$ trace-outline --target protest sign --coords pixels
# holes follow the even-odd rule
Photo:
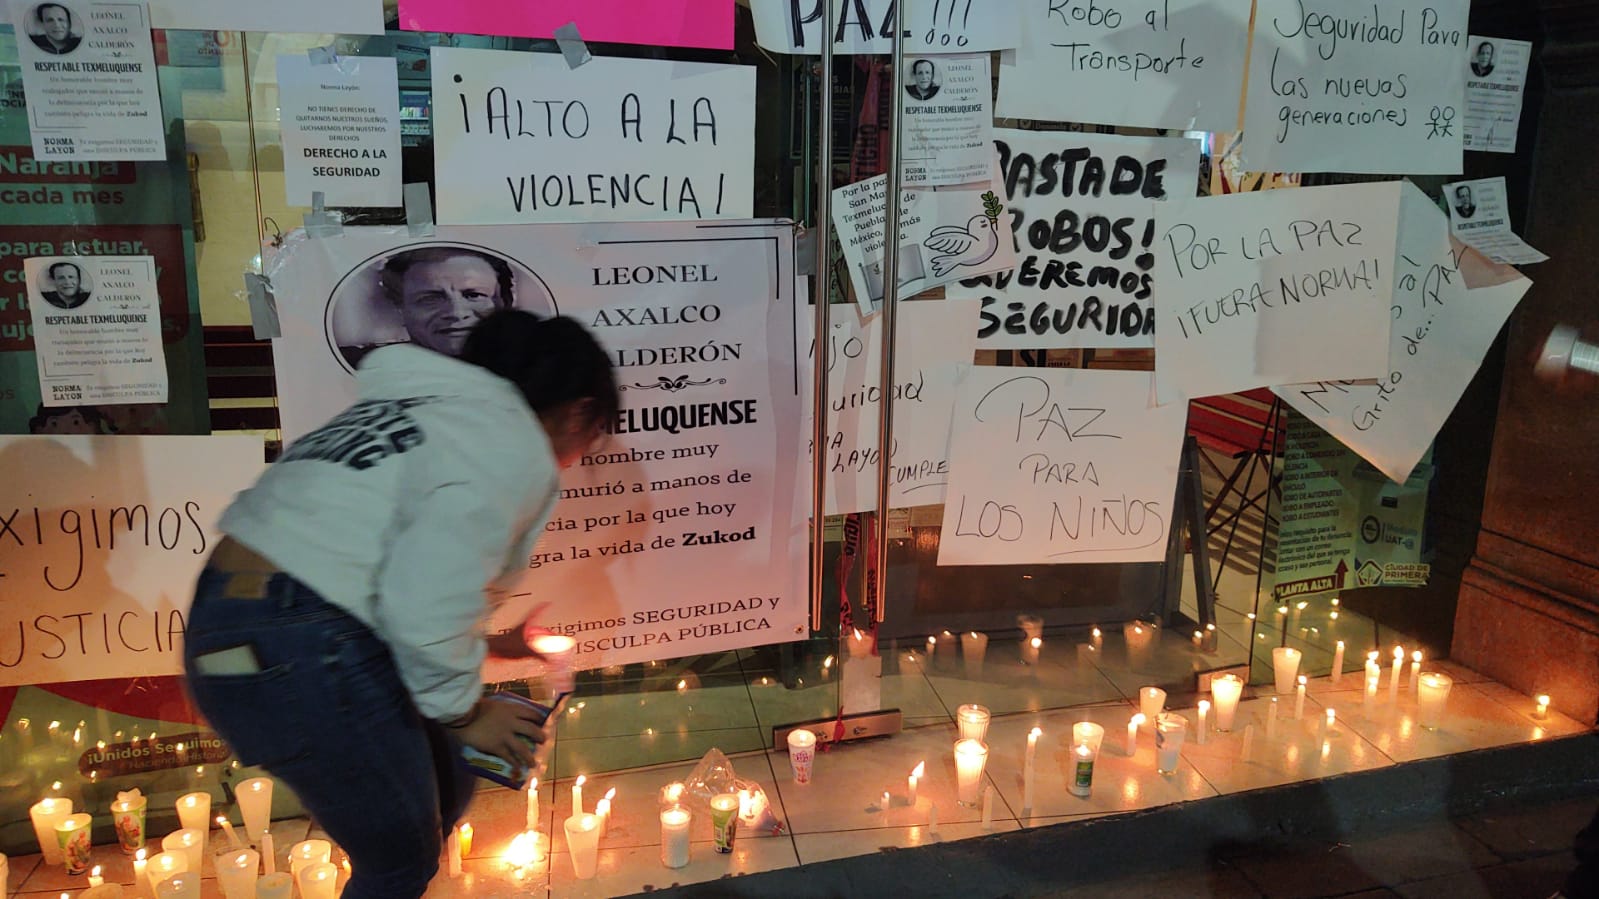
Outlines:
[[[306,55],[278,56],[277,73],[287,201],[290,206],[312,206],[312,192],[322,192],[327,206],[402,206],[401,150],[397,69],[392,58],[341,57],[337,62],[314,65]]]
[[[142,3],[102,2],[37,3],[14,2],[11,11],[27,105],[29,131],[35,158],[56,162],[165,160],[168,154],[147,9]]]
[[[537,222],[690,220],[749,217],[753,209],[755,80],[754,67],[601,57],[572,70],[560,55],[434,47],[432,51],[437,205],[440,224],[501,224]]]
[[[1156,333],[1157,396],[1161,403],[1312,380],[1377,378],[1388,370],[1389,313],[1402,183],[1378,183],[1257,192],[1168,203],[1156,254],[1162,290],[1158,307],[1162,326]]]
[[[1495,263],[1530,264],[1546,261],[1548,256],[1530,246],[1513,232],[1509,217],[1506,180],[1502,177],[1449,183],[1442,187],[1451,232],[1463,243],[1477,250]]]
[[[1006,0],[905,0],[903,50],[905,55],[984,52],[1016,47],[1019,37],[1019,4]],[[820,54],[822,39],[823,0],[750,0],[758,44],[769,51],[793,54]],[[832,0],[834,16],[833,52],[843,54],[892,54],[896,0]]]
[[[34,257],[24,260],[42,403],[46,407],[167,402],[168,378],[162,343],[160,305],[156,290],[156,262],[152,256],[120,257]]]
[[[977,305],[975,301],[933,300],[905,303],[897,308],[893,434],[894,449],[890,459],[890,508],[941,504],[948,475],[948,439],[958,365],[971,363],[976,343],[971,327]],[[826,515],[875,510],[878,469],[880,458],[878,427],[882,393],[880,386],[881,315],[864,319],[846,307],[836,307],[826,348],[829,362],[829,433],[824,449],[827,466]],[[813,340],[809,357],[814,365],[817,350]]]
[[[1247,0],[1056,0],[1046,3],[1021,4],[1022,41],[1016,50],[1003,53],[997,111],[1000,116],[1054,121],[1071,121],[1186,130],[1237,131],[1252,4]]]
[[[1250,169],[1261,171],[1446,174],[1461,172],[1465,102],[1465,71],[1460,62],[1466,43],[1467,0],[1397,0],[1383,4],[1353,5],[1335,0],[1260,0],[1256,7],[1245,115],[1244,154]]]
[[[155,28],[260,32],[304,33],[312,27],[320,33],[380,35],[385,31],[383,0],[342,0],[332,3],[321,0],[151,0],[149,6]]]
[[[1515,150],[1527,73],[1532,47],[1530,42],[1471,35],[1468,42],[1470,54],[1466,67],[1466,98],[1463,135],[1465,149],[1512,154]]]
[[[991,85],[988,54],[912,58],[905,63],[902,89],[904,149],[902,153],[902,187],[926,187],[988,182],[992,160],[992,130]]]
[[[0,625],[0,686],[181,674],[185,619],[197,576],[220,535],[214,524],[236,493],[252,484],[264,465],[261,439],[253,436],[130,436],[50,435],[0,438],[0,463],[9,476],[0,481],[0,518],[19,521],[0,545],[0,571],[7,586],[4,616]]]
[[[511,4],[489,0],[399,0],[399,20],[402,30],[541,38],[550,39],[557,29],[574,22],[584,41],[732,50],[734,46],[734,4],[715,0],[661,0],[644,4],[631,0],[541,0],[537,3]]]
[[[1179,458],[1187,414],[1186,406],[1152,407],[1150,373],[1049,368],[1024,370],[973,365],[960,374],[950,434],[950,467],[938,561],[939,565],[990,565],[1160,561],[1163,557],[1172,518]]]
[[[1179,138],[1154,138],[995,129],[996,142],[1008,203],[1008,221],[1001,224],[1019,247],[1016,268],[978,277],[963,275],[960,284],[949,288],[946,296],[982,299],[978,331],[980,349],[1153,346],[1155,289],[1162,281],[1154,270],[1157,219],[1166,204],[1150,201],[1193,197],[1198,187],[1199,149],[1196,141]]]
[[[1402,483],[1418,464],[1471,380],[1506,319],[1532,282],[1524,278],[1471,290],[1460,270],[1464,246],[1451,245],[1444,216],[1419,189],[1406,183],[1398,233],[1387,371],[1374,382],[1329,381],[1278,386],[1275,392],[1308,419],[1343,442],[1394,481]]]
[[[448,351],[444,338],[462,322],[412,315],[412,280],[428,290],[443,276],[494,299],[489,305],[571,316],[590,329],[613,359],[623,407],[606,441],[563,475],[563,499],[527,565],[522,592],[497,610],[495,624],[508,627],[545,602],[541,623],[578,638],[578,668],[620,664],[796,639],[807,633],[805,513],[795,503],[810,490],[802,482],[802,360],[790,225],[764,222],[545,225],[489,228],[440,228],[430,240],[412,239],[405,228],[344,228],[342,235],[309,240],[296,233],[268,265],[284,335],[274,342],[284,440],[292,441],[354,400],[353,362],[384,344],[407,341]],[[521,676],[513,666],[489,669],[493,678]]]
[[[900,210],[900,244],[896,298],[905,299],[960,278],[1012,269],[1016,263],[1014,243],[1004,232],[1003,208],[998,195],[998,168],[990,156],[991,188],[940,188],[902,191]],[[830,210],[859,307],[864,315],[880,307],[883,294],[883,262],[886,176],[881,175],[834,189]]]

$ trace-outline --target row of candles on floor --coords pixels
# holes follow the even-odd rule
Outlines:
[[[975,678],[982,676],[990,635],[975,631],[955,634],[947,630],[927,637],[925,656],[929,661],[953,653],[958,644],[966,676]],[[1129,658],[1140,664],[1151,649],[1160,628],[1155,623],[1136,619],[1123,625],[1123,635]],[[1025,615],[1017,617],[1024,636],[1020,643],[1020,658],[1025,665],[1034,666],[1039,664],[1044,644],[1042,636],[1043,618]],[[1104,634],[1096,625],[1090,631],[1090,642],[1078,645],[1078,662],[1087,662],[1103,652]],[[1216,625],[1211,624],[1194,631],[1192,641],[1196,650],[1207,652],[1214,651],[1217,639]],[[856,629],[846,643],[853,658],[869,655],[873,647],[871,639]]]

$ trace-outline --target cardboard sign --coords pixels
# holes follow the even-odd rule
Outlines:
[[[985,52],[1017,47],[1020,36],[1020,5],[1012,0],[905,0],[903,50],[906,55]],[[822,41],[823,0],[750,0],[758,45],[772,52],[819,55]],[[832,0],[834,16],[833,52],[841,54],[892,54],[895,0]]]
[[[698,47],[728,50],[734,49],[734,3],[729,0],[668,0],[643,4],[630,0],[545,0],[535,3],[506,3],[487,0],[399,0],[399,22],[402,30],[541,38],[550,39],[556,30],[572,21],[585,41],[680,47]]]

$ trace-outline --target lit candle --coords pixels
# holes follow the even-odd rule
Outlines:
[[[125,853],[132,854],[144,847],[146,840],[145,824],[148,800],[137,788],[126,792],[118,791],[116,800],[109,804],[113,827],[117,835],[120,846]]]
[[[961,635],[961,645],[966,676],[973,679],[978,678],[982,675],[989,637],[985,634],[972,631]]]
[[[260,836],[269,826],[273,792],[273,780],[265,777],[258,777],[242,781],[238,786],[236,793],[237,802],[243,821],[247,836],[250,841],[258,841]]]
[[[1294,718],[1296,720],[1302,720],[1308,681],[1306,675],[1299,675],[1297,679],[1298,683],[1297,685]]]
[[[292,899],[292,893],[294,885],[293,877],[287,872],[278,872],[262,877],[257,883],[257,899]]]
[[[473,827],[470,823],[464,822],[457,828],[459,833],[460,851],[463,858],[470,857],[474,831]]]
[[[229,843],[229,847],[234,849],[241,848],[242,845],[232,824],[225,816],[218,816],[216,819],[217,824],[222,828]]]
[[[957,712],[958,739],[967,739],[981,742],[986,740],[986,733],[991,717],[989,709],[983,706],[974,704],[965,704],[958,707]]]
[[[538,832],[524,831],[514,837],[502,856],[502,860],[513,869],[517,869],[516,874],[520,876],[525,868],[536,863],[541,857]]]
[[[55,838],[62,855],[64,869],[68,875],[77,875],[83,874],[88,870],[92,846],[90,828],[93,817],[86,813],[76,813],[67,816],[55,825]]]
[[[447,866],[448,875],[452,878],[460,877],[462,873],[462,856],[460,844],[460,835],[458,830],[452,828],[446,840]],[[315,865],[308,865],[302,872],[302,893],[306,892],[304,885],[304,875]]]
[[[319,862],[308,865],[302,869],[297,878],[301,899],[334,899],[338,873],[338,868],[329,862]]]
[[[1321,736],[1324,741],[1331,738],[1336,722],[1336,711],[1331,708],[1326,709],[1324,719],[1322,723],[1322,732]]]
[[[1031,810],[1034,806],[1035,768],[1035,763],[1037,743],[1042,732],[1040,728],[1034,726],[1028,734],[1024,760],[1024,775],[1023,806],[1024,810]]]
[[[583,792],[582,788],[586,781],[586,775],[579,775],[574,782],[571,788],[571,795],[573,815],[580,815],[584,814],[583,807]]]
[[[88,879],[88,883],[91,888],[100,886],[105,882],[101,875],[102,867],[97,865],[91,869]]]
[[[331,843],[327,840],[309,839],[292,845],[289,853],[290,873],[297,883],[303,870],[313,864],[323,862],[329,862],[331,854]]]
[[[1242,679],[1235,675],[1228,674],[1212,678],[1211,683],[1211,690],[1217,714],[1216,728],[1219,733],[1226,733],[1232,730],[1235,715],[1241,696],[1244,685]]]
[[[1371,669],[1376,663],[1368,662],[1363,699],[1363,716],[1370,720],[1374,715],[1374,710],[1380,677],[1380,668],[1378,669],[1379,673],[1372,673]]]
[[[1211,705],[1211,701],[1202,699],[1197,702],[1198,725],[1196,736],[1196,742],[1202,745],[1207,742],[1208,718]]]
[[[527,792],[526,813],[526,832],[537,832],[539,827],[539,806],[538,779],[534,778],[530,780]]]
[[[269,831],[263,833],[260,844],[260,858],[263,874],[271,874],[275,872],[275,844],[272,836]]]
[[[931,635],[927,638],[926,645],[926,660],[930,663],[935,655],[937,647],[937,637]]]
[[[1127,726],[1124,754],[1130,758],[1136,754],[1138,730],[1147,718],[1141,713],[1135,713],[1131,717]]]
[[[52,865],[62,864],[62,854],[56,838],[56,826],[73,813],[73,803],[71,799],[61,798],[44,798],[30,807],[30,816],[41,851],[46,863]]]
[[[147,850],[142,848],[136,851],[133,863],[135,892],[142,897],[148,897],[154,894],[149,884],[147,874]]]
[[[1293,691],[1302,657],[1301,651],[1290,647],[1275,647],[1272,651],[1273,666],[1276,692],[1280,694],[1287,694]]]
[[[1537,720],[1545,720],[1547,717],[1552,698],[1546,694],[1540,694],[1535,697],[1535,708],[1532,717]]]
[[[1399,692],[1401,671],[1405,655],[1403,646],[1396,646],[1394,651],[1389,690],[1389,703],[1397,702]]]
[[[1033,637],[1024,641],[1022,645],[1022,659],[1024,663],[1034,667],[1039,663],[1041,648],[1043,642],[1040,637]]]
[[[180,872],[165,880],[158,885],[156,892],[157,899],[200,899],[201,878],[199,872]]]
[[[1253,749],[1254,733],[1254,728],[1253,724],[1247,724],[1242,733],[1242,746],[1240,754],[1240,762],[1247,762],[1251,761]]]
[[[982,808],[981,825],[984,830],[991,830],[993,826],[993,790],[989,788],[984,788],[982,796]]]
[[[925,761],[919,761],[909,774],[907,782],[907,804],[913,807],[917,805],[919,780],[924,775],[925,767]]]
[[[1267,742],[1275,740],[1276,736],[1278,709],[1278,698],[1273,695],[1270,700],[1267,710],[1266,738]]]
[[[879,809],[885,811],[891,807],[891,795],[889,791],[885,790],[882,794],[879,800]]]
[[[1443,718],[1450,690],[1452,686],[1452,678],[1438,672],[1427,672],[1420,675],[1418,698],[1418,723],[1426,729],[1435,730],[1439,727]]]
[[[211,811],[212,797],[208,792],[191,792],[179,798],[176,803],[181,828],[197,830],[201,836],[202,849],[211,824]]]
[[[661,861],[665,867],[676,869],[685,867],[690,861],[690,843],[692,815],[688,809],[674,805],[660,812],[661,838]]]
[[[1147,686],[1140,689],[1140,710],[1148,722],[1157,721],[1159,716],[1164,710],[1167,695],[1165,691],[1157,687]]]
[[[166,852],[183,852],[188,860],[186,870],[199,873],[202,869],[204,840],[203,832],[195,829],[184,828],[173,832],[162,839],[162,849]]]
[[[1148,661],[1156,633],[1154,625],[1143,621],[1135,621],[1124,624],[1124,639],[1127,650],[1130,667],[1136,671],[1144,669]]]
[[[1091,646],[1094,652],[1098,652],[1102,651],[1103,637],[1102,630],[1096,626],[1091,629]]]
[[[1092,722],[1078,722],[1073,725],[1072,734],[1075,769],[1070,791],[1076,796],[1087,797],[1091,795],[1093,768],[1104,737],[1104,727]]]
[[[607,831],[612,804],[616,789],[613,787],[597,801],[594,814],[600,819],[599,833],[602,838]]]
[[[970,808],[977,807],[983,772],[988,752],[986,744],[974,739],[962,739],[955,743],[954,749],[957,777],[957,799],[959,805]]]
[[[218,885],[227,899],[256,899],[257,868],[263,855],[249,848],[219,854],[215,860],[216,874]]]
[[[1409,683],[1412,693],[1419,693],[1419,678],[1423,657],[1423,652],[1419,650],[1411,652],[1411,663],[1409,671]]]
[[[156,895],[161,883],[173,876],[187,871],[187,853],[164,851],[150,858],[146,868],[146,876],[152,895]]]
[[[1333,663],[1331,671],[1331,683],[1335,686],[1341,682],[1343,672],[1345,653],[1345,644],[1343,640],[1336,641]]]
[[[524,638],[529,647],[543,660],[545,686],[553,694],[571,693],[574,689],[574,676],[572,665],[576,650],[576,641],[573,636],[554,634],[537,634],[528,639],[524,629]],[[529,622],[527,627],[537,627]]]

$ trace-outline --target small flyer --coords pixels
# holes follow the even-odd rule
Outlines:
[[[403,205],[398,77],[394,58],[339,57],[316,63],[307,55],[280,55],[277,60],[280,114],[285,165],[286,201],[293,206],[310,206],[313,192],[322,191],[327,206],[397,207]]]
[[[167,402],[169,381],[163,352],[154,256],[30,257],[24,263],[43,405],[47,407]]]
[[[12,3],[12,17],[27,102],[29,128],[34,156],[41,161],[121,161],[166,160],[165,133],[147,7],[141,2],[24,2]]]
[[[920,56],[906,61],[902,94],[905,147],[902,160],[902,187],[925,187],[968,184],[987,181],[992,157],[992,106],[988,54],[948,56]]]
[[[1530,42],[1471,35],[1468,42],[1471,49],[1467,66],[1464,126],[1464,147],[1468,150],[1504,153],[1514,153],[1531,50]]]
[[[1451,183],[1443,185],[1443,193],[1448,209],[1451,231],[1460,241],[1477,250],[1494,262],[1518,265],[1546,261],[1549,257],[1526,243],[1512,231],[1507,208],[1505,179],[1500,177]]]

